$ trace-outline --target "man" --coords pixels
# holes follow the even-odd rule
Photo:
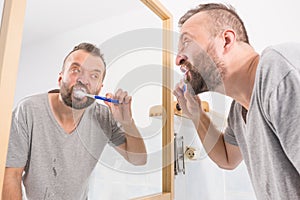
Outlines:
[[[16,200],[22,198],[21,182],[23,181],[28,199],[52,199],[57,200],[62,199],[87,199],[89,177],[107,143],[111,144],[126,160],[135,165],[142,165],[146,163],[146,152],[143,140],[132,118],[131,111],[131,97],[124,91],[120,89],[114,94],[108,93],[107,97],[118,100],[120,104],[106,103],[109,107],[96,103],[93,98],[78,95],[78,91],[95,95],[100,93],[105,73],[105,63],[102,55],[97,47],[88,43],[81,43],[70,52],[65,59],[58,80],[60,90],[32,96],[24,99],[14,110],[13,115],[4,181],[2,200]]]
[[[300,46],[295,44],[285,44],[269,47],[260,56],[249,44],[247,33],[242,21],[233,8],[220,4],[201,4],[196,8],[189,11],[180,19],[181,34],[176,62],[185,74],[188,90],[184,92],[182,83],[177,84],[174,92],[184,113],[192,119],[199,136],[210,158],[220,167],[226,169],[234,169],[243,160],[245,161],[257,198],[262,200],[269,199],[300,199],[300,125],[299,121],[300,117],[299,105],[300,99]],[[198,94],[206,91],[214,91],[230,96],[233,100],[228,119],[228,126],[224,133],[219,132],[211,123],[210,119],[202,110]]]

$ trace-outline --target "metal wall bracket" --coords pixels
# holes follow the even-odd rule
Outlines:
[[[177,175],[180,173],[185,174],[185,150],[184,141],[184,137],[182,136],[178,138],[177,133],[174,133],[174,174]]]

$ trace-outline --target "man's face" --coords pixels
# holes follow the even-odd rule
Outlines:
[[[218,44],[215,39],[210,36],[207,28],[208,26],[204,18],[205,16],[197,16],[200,14],[196,14],[184,23],[181,30],[181,36],[179,42],[178,54],[176,60],[176,64],[180,65],[181,71],[185,73],[185,81],[190,85],[193,90],[193,93],[198,94],[207,91],[216,91],[222,84],[222,80],[221,75],[223,72],[223,63],[218,54],[218,50],[217,48]]]
[[[105,69],[104,64],[101,58],[90,54],[82,50],[78,50],[69,55],[64,65],[64,70],[60,74],[59,81],[60,89],[60,93],[63,100],[66,105],[75,109],[82,109],[87,107],[92,104],[95,100],[87,97],[83,97],[76,95],[76,91],[82,91],[85,93],[97,95],[101,90],[103,78],[103,74]]]

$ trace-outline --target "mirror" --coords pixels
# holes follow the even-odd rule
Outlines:
[[[91,198],[102,196],[107,199],[124,199],[148,195],[154,193],[162,192],[161,171],[161,128],[153,130],[153,122],[148,114],[148,109],[151,105],[162,104],[162,71],[161,67],[162,59],[162,21],[139,1],[122,3],[115,0],[106,3],[95,1],[77,2],[71,1],[27,2],[21,53],[14,103],[14,107],[23,97],[44,92],[57,88],[57,79],[65,56],[74,46],[83,41],[99,45],[104,54],[107,64],[107,74],[101,94],[108,92],[115,92],[119,86],[128,91],[133,97],[132,111],[137,125],[145,140],[147,149],[150,155],[146,166],[136,167],[129,165],[109,146],[105,149],[95,169],[91,182],[90,194]],[[114,190],[109,191],[105,189],[118,187],[118,196]],[[136,43],[132,46],[133,39]],[[130,40],[122,40],[127,37]]]

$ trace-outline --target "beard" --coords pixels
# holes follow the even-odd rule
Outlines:
[[[89,93],[88,89],[82,83],[78,82],[73,86],[70,88],[67,86],[69,85],[64,82],[62,82],[62,84],[60,88],[60,93],[62,97],[62,99],[65,104],[66,105],[70,107],[78,110],[86,108],[92,104],[95,100],[96,99],[86,97],[84,98],[76,98],[73,94],[73,89],[77,87],[83,88],[85,89],[87,93]],[[84,100],[85,99],[87,100]]]
[[[187,87],[189,92],[196,95],[210,90],[208,88],[206,84],[206,83],[203,79],[201,75],[198,71],[194,70],[189,70],[189,71],[187,75],[186,82],[187,80]]]
[[[204,92],[211,91],[216,91],[218,87],[222,86],[222,75],[220,72],[221,67],[222,69],[223,63],[216,54],[215,51],[216,53],[214,46],[210,44],[207,52],[205,52],[201,47],[199,52],[193,56],[194,64],[193,66],[190,62],[185,63],[185,64],[189,70],[186,75],[186,81],[188,82],[188,86],[190,92],[194,93],[196,95]]]

